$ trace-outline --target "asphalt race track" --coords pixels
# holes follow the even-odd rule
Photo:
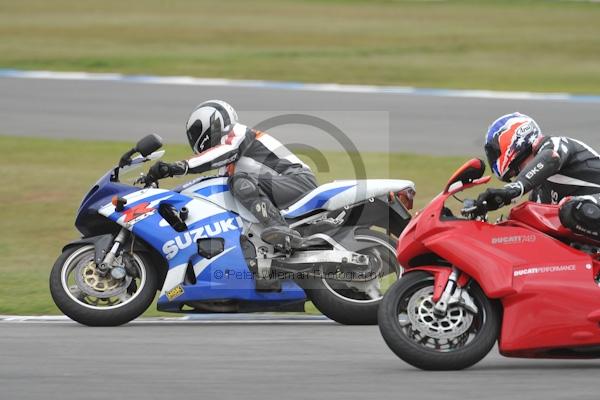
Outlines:
[[[162,399],[448,399],[600,399],[600,361],[562,361],[505,359],[494,350],[483,362],[464,372],[436,373],[418,371],[396,358],[383,342],[377,327],[346,327],[321,318],[283,320],[237,316],[196,321],[138,321],[120,328],[89,328],[67,321],[0,322],[0,400],[25,399]],[[132,83],[0,78],[0,134],[93,139],[135,140],[152,131],[160,134],[169,142],[184,142],[184,122],[193,106],[204,99],[221,98],[233,103],[250,126],[279,113],[326,111],[317,115],[338,125],[361,151],[400,151],[434,154],[481,155],[482,134],[493,117],[516,109],[536,117],[547,133],[573,135],[599,148],[600,102],[487,99],[375,93],[336,93],[230,87],[191,87],[171,85],[148,85]],[[341,146],[321,131],[296,125],[274,128],[285,143],[294,143],[300,138],[315,148],[335,150]]]
[[[598,399],[599,361],[543,361],[500,358],[496,349],[482,362],[469,370],[458,372],[425,372],[414,369],[398,359],[388,350],[375,326],[361,327],[341,326],[329,321],[254,321],[243,318],[238,321],[214,320],[187,322],[136,322],[120,328],[88,328],[72,323],[0,323],[0,399],[99,399],[262,399],[465,399]]]
[[[496,349],[482,362],[471,369],[459,372],[425,372],[414,369],[396,358],[387,348],[376,326],[348,327],[325,321],[226,321],[218,320],[171,323],[136,322],[120,328],[88,328],[72,323],[0,323],[0,399],[129,399],[345,399],[478,399],[598,399],[598,375],[600,361],[543,361],[500,358]]]
[[[168,142],[182,142],[186,141],[184,129],[187,118],[195,105],[207,99],[218,98],[231,102],[238,110],[243,123],[253,126],[273,116],[290,113],[308,113],[327,120],[343,131],[360,151],[414,152],[424,154],[482,155],[483,135],[492,120],[502,114],[517,110],[535,117],[547,134],[570,135],[585,141],[594,147],[600,147],[600,100],[585,101],[530,100],[445,97],[426,95],[378,93],[346,93],[299,91],[295,90],[225,86],[195,86],[147,84],[126,82],[0,78],[0,134],[35,136],[128,140],[135,141],[147,133],[157,132]],[[301,143],[320,149],[341,150],[340,142],[322,130],[305,125],[293,124],[274,128],[271,132],[286,144]]]

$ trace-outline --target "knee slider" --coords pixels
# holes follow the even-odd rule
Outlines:
[[[600,222],[600,206],[595,202],[597,201],[584,197],[575,197],[567,201],[560,207],[559,216],[561,222],[566,228],[575,229],[579,226],[582,226],[587,229],[597,229]]]
[[[597,203],[589,202],[585,202],[577,211],[582,214],[582,219],[585,220],[590,221],[596,224],[600,222],[600,208]]]
[[[242,198],[251,196],[255,197],[259,194],[257,186],[255,180],[245,173],[237,173],[229,178],[228,183],[234,195]]]

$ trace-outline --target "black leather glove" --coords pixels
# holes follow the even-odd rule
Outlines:
[[[164,178],[173,176],[171,164],[160,161],[157,161],[149,170],[147,176],[148,180],[153,181],[157,181]]]
[[[182,175],[187,174],[188,170],[188,166],[186,161],[179,161],[172,163],[166,163],[161,161],[157,161],[149,170],[147,176],[148,179],[154,182],[167,177],[171,177],[175,175]]]
[[[511,203],[512,199],[519,196],[515,196],[515,191],[510,188],[503,188],[499,189],[493,188],[488,188],[487,190],[479,195],[476,202],[477,206],[480,210],[493,211]]]

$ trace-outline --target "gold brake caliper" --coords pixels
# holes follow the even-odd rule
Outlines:
[[[95,291],[100,292],[105,292],[113,290],[120,286],[123,282],[113,279],[109,273],[105,276],[101,276],[97,271],[95,262],[92,259],[82,270],[82,276],[85,283],[91,288]]]

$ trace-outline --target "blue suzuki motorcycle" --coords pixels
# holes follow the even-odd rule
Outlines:
[[[107,172],[83,198],[74,224],[83,237],[66,245],[53,267],[50,277],[50,290],[55,303],[63,313],[79,323],[94,326],[113,326],[127,323],[142,314],[151,304],[159,291],[158,310],[177,313],[225,313],[288,310],[309,300],[327,317],[344,324],[376,324],[377,309],[385,291],[400,275],[402,271],[395,258],[395,241],[409,221],[415,184],[404,180],[352,180],[336,181],[320,186],[282,212],[289,224],[303,235],[303,246],[294,250],[278,248],[260,241],[261,225],[230,193],[226,177],[201,177],[172,190],[160,189],[157,184],[143,184],[143,177],[131,185],[120,182],[120,175],[163,155],[161,138],[149,134],[121,157],[119,165]]]

